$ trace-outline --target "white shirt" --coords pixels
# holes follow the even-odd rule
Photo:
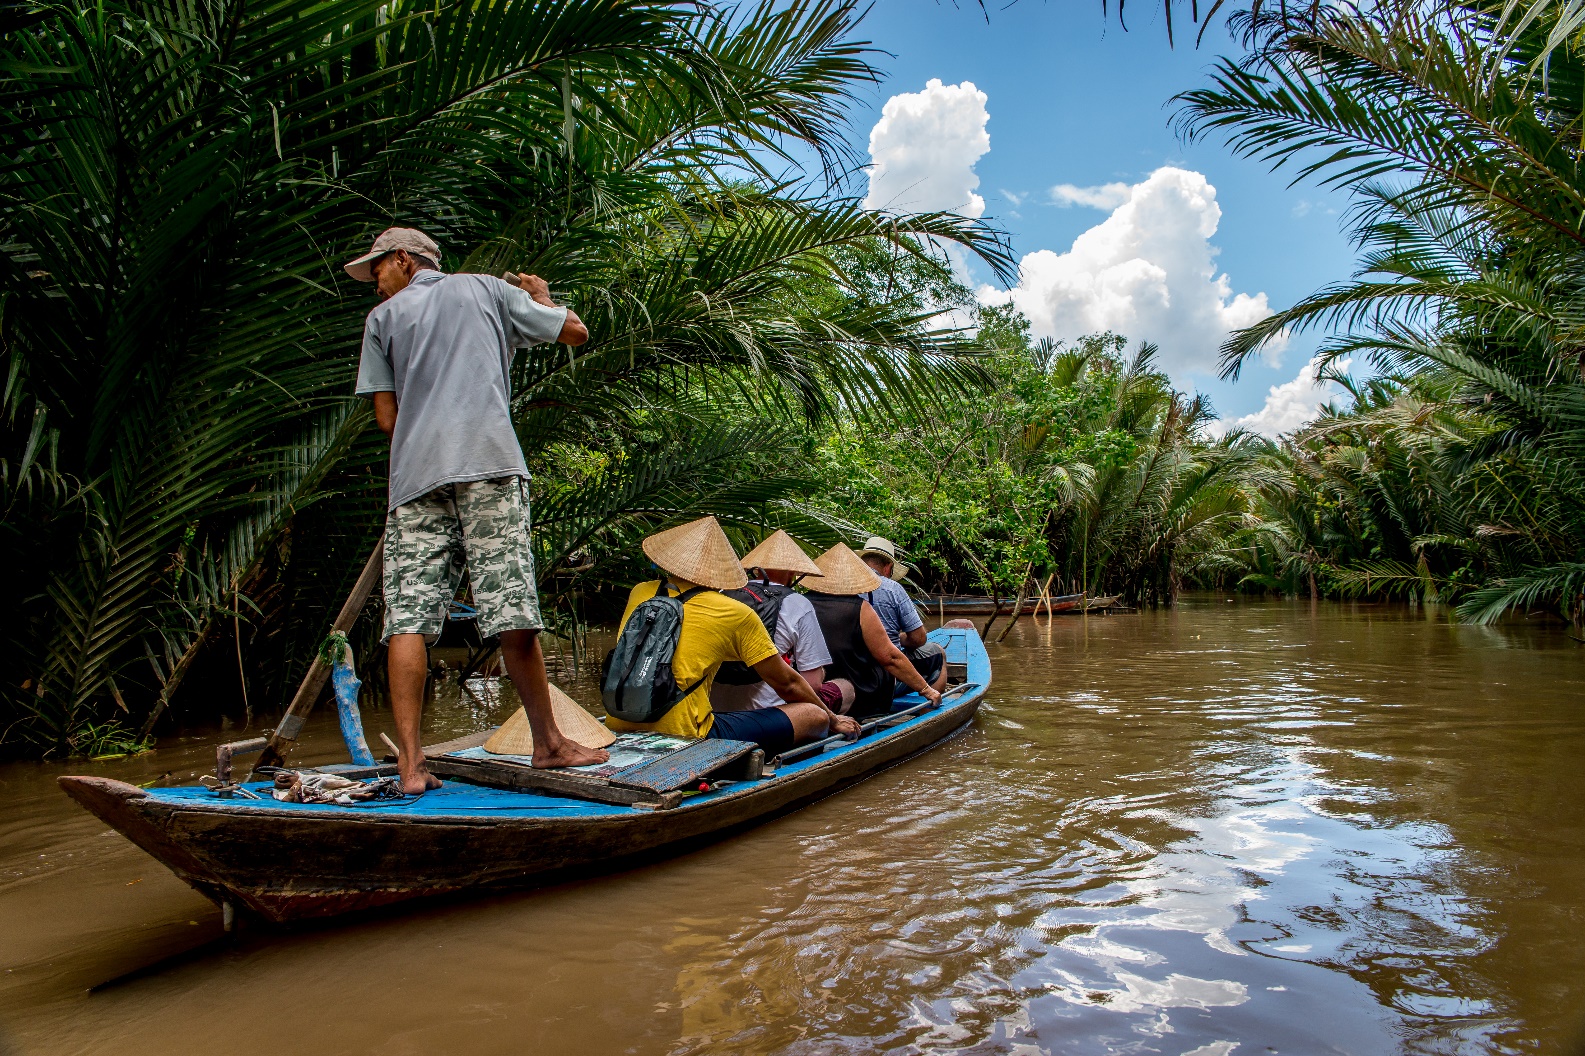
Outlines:
[[[779,652],[794,670],[800,673],[828,666],[832,659],[820,628],[813,606],[805,596],[794,593],[783,599],[772,640]],[[762,681],[748,686],[731,686],[718,683],[713,686],[711,694],[712,707],[718,711],[749,710],[776,706],[785,702],[769,684]]]

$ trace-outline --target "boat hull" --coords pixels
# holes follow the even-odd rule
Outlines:
[[[691,797],[674,810],[649,810],[477,787],[454,781],[402,809],[320,806],[219,799],[199,789],[147,790],[104,778],[64,777],[59,780],[67,793],[209,898],[281,924],[378,909],[409,900],[531,886],[571,873],[618,868],[720,837],[835,792],[945,739],[972,720],[990,676],[983,647],[970,631],[936,631],[936,636],[951,636],[949,652],[964,652],[976,691],[888,730],[784,767],[774,776]]]

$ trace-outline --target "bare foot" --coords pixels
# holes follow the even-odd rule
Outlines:
[[[531,764],[536,768],[572,767],[599,764],[608,761],[610,755],[606,750],[587,747],[563,737],[558,743],[542,745],[536,743]]]
[[[399,767],[403,794],[418,797],[428,791],[443,787],[443,782],[428,771],[425,761],[419,760],[415,767],[410,770],[405,767]]]

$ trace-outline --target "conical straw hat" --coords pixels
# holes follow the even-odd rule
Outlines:
[[[555,685],[550,684],[552,709],[556,724],[563,736],[588,748],[603,748],[614,742],[615,735]],[[531,729],[524,709],[520,707],[482,746],[488,753],[504,755],[532,756],[534,750]]]
[[[740,563],[745,570],[755,568],[790,572],[817,577],[824,575],[797,543],[783,530],[778,529],[742,558]]]
[[[747,577],[728,539],[713,516],[708,516],[648,537],[642,543],[643,551],[664,571],[693,583],[717,590],[737,589],[747,584]]]
[[[833,595],[854,595],[876,590],[882,581],[875,572],[844,543],[838,543],[814,560],[823,574],[823,578],[806,581],[805,585],[810,591]]]

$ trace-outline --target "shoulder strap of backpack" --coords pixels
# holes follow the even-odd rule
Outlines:
[[[770,609],[765,615],[769,618],[764,621],[768,633],[774,635],[779,623],[780,611],[784,603],[794,593],[790,587],[784,590],[773,592],[770,599]]]
[[[677,599],[680,604],[684,604],[692,598],[702,593],[711,592],[712,588],[701,586],[696,586],[681,593]],[[702,677],[679,692],[676,700],[680,701],[699,687],[706,680]]]

